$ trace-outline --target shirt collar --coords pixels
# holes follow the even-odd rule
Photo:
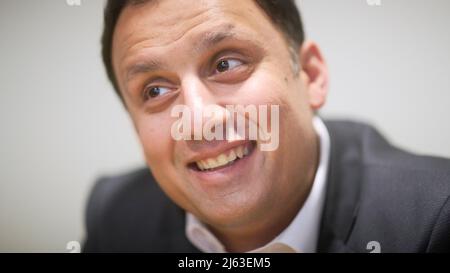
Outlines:
[[[274,246],[285,246],[294,251],[306,253],[311,252],[316,252],[321,217],[325,200],[326,178],[330,153],[330,138],[326,127],[320,118],[316,116],[313,119],[313,125],[315,130],[319,137],[320,149],[320,155],[319,163],[311,190],[305,202],[296,216],[286,229],[282,231],[279,235],[266,245],[249,252],[268,252],[269,249],[274,249]],[[200,250],[204,252],[213,252],[217,253],[226,252],[225,248],[221,242],[208,230],[206,226],[202,223],[191,213],[187,213],[185,230],[187,238]]]

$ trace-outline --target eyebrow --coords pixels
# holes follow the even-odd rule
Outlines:
[[[193,49],[197,52],[202,52],[206,50],[211,47],[212,47],[221,42],[228,39],[235,38],[236,34],[230,30],[234,29],[234,25],[228,24],[227,24],[218,31],[214,31],[206,32],[199,41],[197,41]]]
[[[126,81],[128,82],[135,76],[139,74],[145,73],[163,68],[165,67],[165,65],[158,61],[153,59],[149,59],[145,61],[141,61],[132,65],[128,70],[127,68],[126,77]]]
[[[203,33],[201,38],[195,42],[194,51],[201,53],[214,46],[226,40],[236,38],[236,33],[230,31],[235,27],[231,24],[228,24],[220,28],[220,31],[212,31]],[[126,82],[130,81],[133,77],[139,74],[146,73],[152,71],[161,69],[166,67],[163,63],[155,59],[149,59],[137,62],[129,67],[126,71]]]

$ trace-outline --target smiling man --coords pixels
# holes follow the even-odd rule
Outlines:
[[[444,159],[415,156],[392,147],[371,127],[356,122],[323,122],[315,113],[325,102],[328,89],[328,71],[319,48],[314,42],[304,40],[301,20],[294,1],[258,0],[239,1],[231,0],[185,1],[173,0],[107,1],[103,39],[103,57],[109,78],[130,116],[142,145],[148,168],[115,177],[102,178],[94,188],[87,208],[87,239],[84,246],[86,252],[366,252],[373,245],[383,252],[402,252],[449,251],[450,244],[450,162]],[[277,141],[276,149],[263,149],[264,134],[251,138],[251,127],[259,133],[265,127]],[[211,134],[226,126],[233,133],[218,139],[205,138],[204,124],[208,124]],[[241,117],[246,125],[233,121],[229,123],[230,117]],[[180,106],[187,110],[174,115],[174,109]],[[230,106],[243,106],[236,111],[230,111]],[[174,137],[174,129],[182,136]]]

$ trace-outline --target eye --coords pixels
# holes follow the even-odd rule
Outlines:
[[[217,72],[222,73],[235,68],[243,64],[244,63],[236,59],[223,59],[218,62],[215,69],[216,69]]]
[[[150,87],[145,88],[143,96],[145,100],[152,99],[150,98],[155,98],[162,95],[166,94],[170,92],[170,89],[166,87],[158,86],[150,86]]]

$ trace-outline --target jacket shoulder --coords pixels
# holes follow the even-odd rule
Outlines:
[[[343,238],[352,250],[367,252],[366,246],[369,241],[378,241],[385,252],[417,252],[450,250],[450,239],[446,234],[450,233],[449,209],[450,183],[450,160],[443,158],[415,154],[393,146],[373,127],[362,123],[346,121],[332,121],[326,123],[335,148],[333,152],[338,153],[336,161],[341,172],[337,172],[339,183],[343,184],[342,180],[352,181],[338,192],[343,196],[350,186],[358,188],[355,217],[352,226],[351,236]]]
[[[411,173],[418,174],[428,179],[396,179],[391,183],[415,183],[429,185],[436,182],[434,186],[439,189],[436,193],[443,194],[450,194],[450,159],[440,157],[416,154],[394,146],[382,135],[374,127],[364,123],[352,121],[344,121],[332,120],[326,122],[327,127],[334,142],[341,154],[341,159],[344,163],[354,158],[358,160],[364,168],[369,169],[373,168],[382,170],[391,173]]]
[[[83,252],[169,252],[177,250],[184,250],[189,251],[189,247],[184,236],[184,212],[167,197],[157,184],[147,167],[116,176],[100,178],[94,185],[87,203],[86,216],[87,235],[83,248]]]

